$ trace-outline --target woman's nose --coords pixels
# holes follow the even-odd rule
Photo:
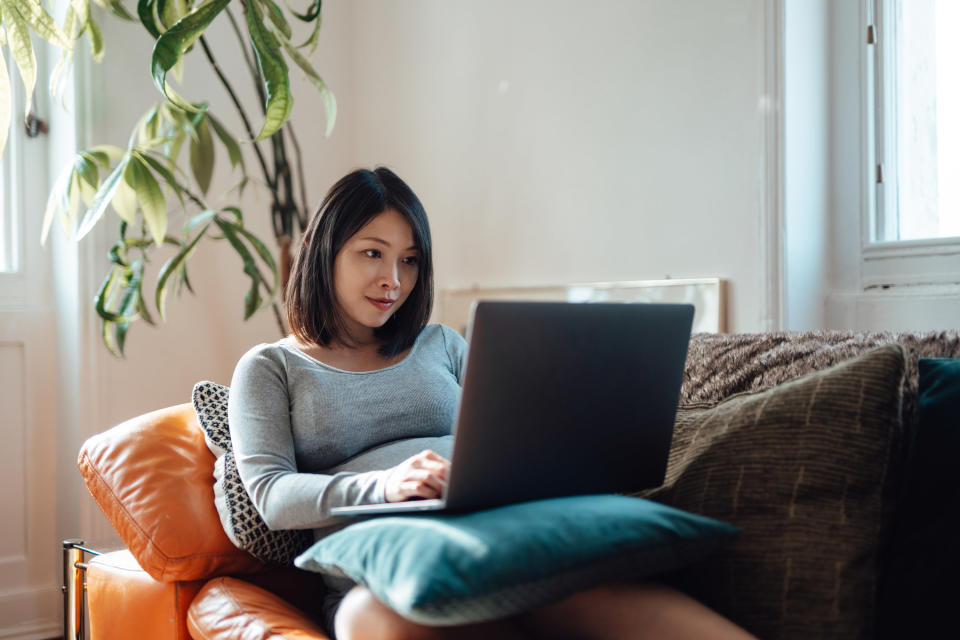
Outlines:
[[[396,265],[385,265],[380,275],[380,286],[385,289],[394,289],[400,286],[398,269]]]

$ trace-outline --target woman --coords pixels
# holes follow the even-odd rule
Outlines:
[[[288,284],[286,310],[293,335],[272,344],[261,344],[247,352],[237,365],[231,384],[229,418],[238,468],[251,499],[271,529],[312,528],[318,539],[345,525],[328,514],[333,506],[441,497],[447,479],[449,451],[466,345],[458,333],[440,325],[427,325],[433,298],[431,240],[425,211],[413,191],[389,169],[353,171],[332,187],[306,231]],[[323,607],[327,626],[340,640],[402,638],[636,638],[649,637],[748,638],[748,634],[692,599],[661,586],[613,585],[597,588],[512,619],[455,628],[425,627],[408,621],[377,601],[367,589],[343,579],[325,577],[329,592]]]

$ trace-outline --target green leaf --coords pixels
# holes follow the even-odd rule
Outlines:
[[[313,20],[319,16],[321,11],[322,0],[312,0],[310,8],[307,13],[303,14],[298,13],[290,7],[289,2],[286,3],[288,8],[295,16],[303,21],[308,22]]]
[[[129,322],[135,319],[135,316],[125,316],[121,314],[110,311],[111,303],[117,294],[117,290],[121,285],[129,268],[123,266],[115,265],[110,272],[98,291],[95,297],[95,309],[98,315],[103,319],[112,322]]]
[[[94,0],[98,5],[109,10],[116,16],[122,19],[130,21],[134,21],[135,19],[122,5],[122,0]]]
[[[279,289],[279,272],[275,262],[271,253],[265,244],[258,238],[241,226],[237,225],[233,227],[237,233],[241,234],[254,248],[258,254],[270,269],[273,276],[273,284],[272,289],[275,297]]]
[[[70,235],[75,229],[76,215],[79,208],[80,198],[80,186],[82,183],[74,171],[70,171],[69,176],[70,176],[60,217],[60,222],[65,234]]]
[[[245,296],[245,313],[244,320],[249,319],[256,311],[262,302],[262,298],[259,294],[259,287],[262,280],[253,257],[249,250],[243,243],[238,234],[239,227],[229,222],[216,218],[216,223],[229,243],[242,259],[244,266],[243,270],[251,279],[251,288]]]
[[[182,233],[186,234],[201,224],[210,221],[215,216],[217,212],[211,209],[207,209],[193,216],[182,228]]]
[[[329,137],[333,129],[337,114],[337,105],[335,97],[325,84],[323,80],[313,67],[309,60],[287,41],[282,41],[283,46],[287,53],[294,61],[306,74],[308,78],[319,91],[324,104],[327,117],[325,136]]]
[[[99,184],[92,184],[80,176],[75,169],[74,173],[75,175],[74,186],[79,193],[82,201],[87,208],[94,202]]]
[[[196,140],[191,141],[190,150],[190,163],[193,174],[202,193],[206,195],[212,178],[215,160],[213,140],[206,118],[200,120],[196,128],[198,136]]]
[[[156,323],[149,312],[142,294],[142,287],[139,292],[137,310],[138,315],[148,324],[154,327]]]
[[[142,145],[147,141],[151,141],[159,136],[159,128],[160,122],[159,109],[158,105],[154,105],[140,120],[136,129],[138,143]]]
[[[130,158],[128,155],[119,163],[103,182],[82,219],[77,234],[76,240],[83,238],[94,226],[102,216],[107,206],[113,198]]]
[[[13,58],[18,68],[25,90],[25,118],[31,113],[33,93],[36,81],[36,57],[31,39],[29,26],[12,0],[0,0],[0,5],[9,33],[9,40],[8,44]]]
[[[91,155],[98,156],[104,155],[108,158],[110,162],[115,162],[120,160],[126,152],[119,147],[112,145],[98,145],[87,150]],[[105,164],[103,168],[109,168]]]
[[[204,227],[189,244],[183,247],[177,254],[172,257],[162,266],[158,276],[158,280],[155,295],[155,305],[161,319],[165,320],[165,303],[167,292],[167,284],[168,280],[193,253],[198,242],[205,234],[209,227]]]
[[[78,36],[74,28],[79,28],[81,33],[90,17],[89,4],[88,0],[70,0],[70,3],[65,21],[65,26],[71,22],[69,19],[71,12],[73,14],[75,25],[64,30],[70,39]]]
[[[320,2],[318,0],[316,7],[316,18],[314,26],[308,39],[298,46],[297,48],[307,48],[307,56],[312,55],[318,45],[319,39],[319,35],[322,24],[322,19],[319,14],[320,10]]]
[[[181,276],[181,281],[184,286],[186,286],[187,289],[192,295],[194,292],[188,276],[187,267],[185,262],[180,270]]]
[[[143,157],[138,154],[131,164],[133,168],[134,186],[147,227],[154,241],[158,246],[162,244],[166,230],[167,222],[166,201],[160,186],[148,168],[143,162]]]
[[[138,317],[138,310],[140,306],[140,293],[143,276],[144,266],[142,259],[138,259],[131,266],[125,278],[119,308],[119,314],[124,317],[134,319]],[[116,329],[117,345],[121,355],[124,351],[125,339],[130,325],[130,321],[117,322]]]
[[[188,135],[183,131],[173,127],[168,127],[168,131],[169,135],[164,138],[164,146],[161,153],[168,158],[172,163],[177,163],[180,152],[185,141]]]
[[[140,159],[143,163],[147,164],[156,171],[172,190],[179,200],[183,207],[184,203],[182,195],[184,188],[169,169],[151,155],[134,151],[134,155]],[[179,168],[171,163],[174,169],[179,171]]]
[[[57,47],[67,49],[72,48],[72,43],[66,35],[42,6],[39,0],[22,0],[15,4],[20,14],[26,22],[30,24],[36,34]]]
[[[111,331],[114,326],[114,323],[104,320],[103,319],[101,327],[101,335],[103,343],[112,355],[118,358],[123,358],[122,354],[118,351],[112,331]]]
[[[137,197],[134,185],[135,181],[132,166],[128,163],[118,184],[112,203],[113,208],[123,221],[131,225],[135,224],[137,207]]]
[[[252,280],[250,288],[245,295],[245,301],[244,320],[248,320],[258,309],[261,305],[263,301],[259,291],[259,282],[256,280]]]
[[[2,158],[10,128],[11,116],[10,106],[11,102],[11,87],[8,73],[7,72],[7,62],[0,48],[0,158]]]
[[[229,4],[230,0],[210,0],[186,15],[158,38],[155,44],[152,57],[152,73],[156,85],[169,101],[188,111],[197,111],[197,108],[182,99],[173,91],[167,87],[166,78],[167,72],[176,65],[186,51],[204,32],[215,17]]]
[[[97,164],[95,160],[86,156],[83,151],[75,155],[74,164],[74,170],[87,184],[95,189],[99,187],[99,172],[97,168]]]
[[[105,169],[110,169],[110,157],[106,152],[93,149],[88,150],[79,152],[79,155],[86,159],[88,161]]]
[[[102,34],[99,27],[96,22],[90,19],[87,24],[84,30],[90,40],[92,57],[97,62],[102,62],[104,55],[104,47]]]
[[[158,7],[158,13],[162,24],[168,28],[173,26],[181,17],[187,13],[186,3],[181,0],[159,0]]]
[[[241,210],[236,207],[231,206],[229,207],[225,207],[222,211],[231,213],[235,216],[237,225],[242,226],[243,224],[243,215]]]
[[[259,69],[263,78],[267,98],[265,122],[255,141],[263,140],[277,132],[289,118],[293,105],[293,98],[290,90],[288,69],[280,50],[281,46],[275,37],[265,27],[254,3],[248,6],[246,13],[247,22]]]
[[[151,34],[155,39],[160,37],[161,33],[158,26],[155,11],[156,0],[138,0],[137,10],[140,20],[143,25]]]
[[[69,201],[67,193],[69,183],[73,174],[73,164],[67,166],[65,170],[58,177],[48,197],[47,203],[42,224],[41,237],[41,245],[45,244],[54,217],[58,212],[62,212],[64,203]]]
[[[265,0],[265,5],[261,3],[262,8],[267,14],[270,20],[273,24],[284,36],[288,41],[292,36],[292,32],[289,24],[280,9],[273,0]],[[260,0],[252,0],[255,2],[260,2]]]
[[[236,141],[219,121],[209,114],[207,116],[214,131],[221,141],[227,150],[230,161],[234,169],[239,163],[245,172],[245,166],[241,149]]]
[[[122,240],[115,243],[108,252],[108,260],[115,265],[124,266],[128,266],[128,260],[126,248],[127,246],[123,240]]]

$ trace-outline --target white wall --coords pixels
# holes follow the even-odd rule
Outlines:
[[[762,214],[766,184],[764,118],[766,1],[760,0],[669,0],[581,2],[549,1],[438,2],[423,0],[403,3],[354,2],[355,17],[350,59],[355,91],[343,99],[344,110],[356,116],[354,158],[358,164],[386,163],[397,169],[419,193],[430,215],[435,235],[438,285],[444,287],[546,284],[580,281],[712,276],[729,278],[731,295],[729,327],[739,331],[761,330],[764,315]]]

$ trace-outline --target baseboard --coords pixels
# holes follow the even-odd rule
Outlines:
[[[47,622],[43,623],[27,624],[14,627],[0,628],[0,638],[14,640],[58,640],[62,637],[63,629],[59,623],[53,623]]]
[[[62,596],[60,588],[47,586],[33,589],[19,589],[0,593],[0,639],[33,640],[47,640],[53,638],[61,638],[63,633],[61,619]]]

